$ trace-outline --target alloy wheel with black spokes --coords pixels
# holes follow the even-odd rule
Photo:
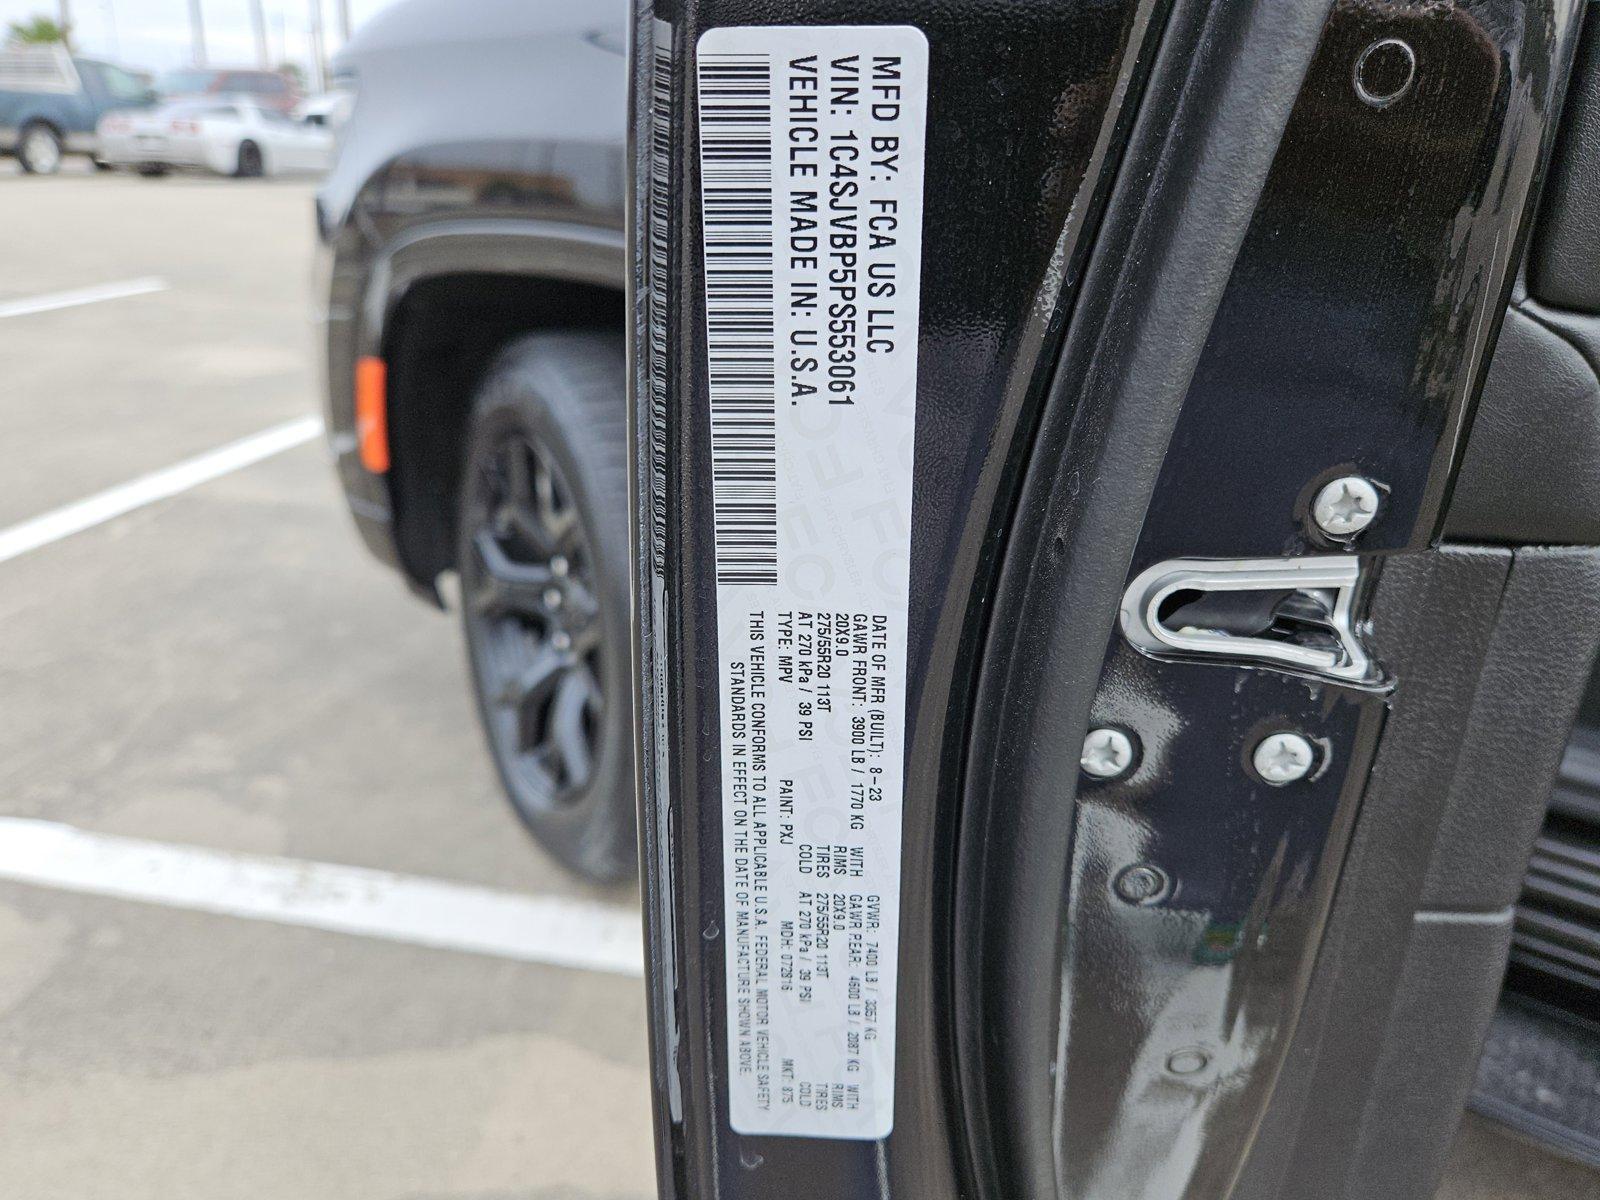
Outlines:
[[[490,650],[480,667],[487,696],[494,709],[490,735],[527,786],[529,797],[556,807],[569,802],[591,783],[604,696],[599,680],[600,631],[590,549],[568,487],[557,466],[527,436],[514,431],[503,437],[479,470],[477,505],[482,514],[471,538],[472,561],[463,573],[463,601],[484,625],[483,643]]]
[[[487,379],[475,403],[459,497],[457,556],[464,626],[482,723],[502,782],[515,811],[543,845],[574,870],[597,881],[621,879],[634,868],[634,834],[628,605],[623,358],[619,339],[589,334],[548,334],[525,339],[506,351]]]

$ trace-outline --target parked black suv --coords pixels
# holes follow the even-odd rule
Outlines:
[[[435,603],[441,573],[459,572],[462,616],[482,720],[501,779],[516,810],[545,846],[581,875],[612,881],[632,873],[635,856],[629,696],[623,311],[625,279],[624,192],[626,57],[623,5],[482,0],[468,8],[441,0],[407,0],[364,26],[336,63],[337,79],[357,95],[334,168],[317,198],[319,227],[328,259],[327,388],[330,437],[352,513],[368,547]]]

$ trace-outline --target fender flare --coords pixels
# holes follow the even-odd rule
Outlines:
[[[498,274],[589,284],[625,291],[628,273],[625,233],[618,229],[539,219],[467,218],[439,221],[406,231],[383,248],[372,263],[356,317],[358,354],[381,355],[390,318],[412,287],[425,280],[453,274],[475,273]]]

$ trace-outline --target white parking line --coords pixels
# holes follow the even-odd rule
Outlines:
[[[643,975],[641,919],[635,911],[572,898],[526,895],[351,866],[216,851],[95,833],[48,821],[0,816],[0,879],[53,888],[537,963],[638,977]]]
[[[141,277],[134,279],[120,281],[14,300],[0,302],[0,319],[29,315],[71,307],[164,291],[170,285],[160,277]]]
[[[64,506],[0,531],[0,563],[100,524],[138,508],[169,497],[317,438],[322,429],[321,418],[310,416],[298,418]]]

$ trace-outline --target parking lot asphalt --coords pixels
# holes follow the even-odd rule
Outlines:
[[[21,1198],[606,1198],[652,1196],[642,984],[637,978],[10,882],[0,886],[0,1191]],[[0,563],[0,814],[169,846],[362,867],[529,897],[566,897],[631,920],[634,897],[575,885],[532,845],[499,797],[471,711],[455,618],[422,606],[362,551],[337,498],[320,438]],[[0,176],[0,227],[7,230],[0,305],[153,276],[165,289],[0,319],[1,529],[317,410],[310,300],[312,193],[308,184],[69,175],[47,180]]]
[[[245,919],[223,902],[91,894],[57,864],[55,882],[0,882],[0,1193],[25,1198],[385,1200],[619,1200],[652,1195],[642,983],[625,969],[573,970],[539,949],[486,954],[400,933],[335,932],[304,916],[303,896],[265,895],[277,918]],[[501,801],[473,720],[455,620],[420,605],[361,550],[342,510],[318,438],[70,534],[55,533],[0,563],[0,826],[83,834],[118,863],[177,847],[209,864],[277,863],[335,890],[317,864],[371,869],[460,888],[445,897],[467,926],[497,898],[556,898],[627,931],[634,896],[575,884],[532,845]],[[7,529],[316,411],[315,331],[310,322],[311,188],[303,183],[102,176],[79,171],[43,181],[0,171],[0,314],[1,438],[0,546]],[[1600,1176],[1549,1158],[1481,1120],[1467,1120],[1440,1200],[1534,1200],[1600,1197]],[[83,302],[82,290],[135,283],[145,290]],[[37,298],[77,294],[72,304],[24,312]]]

